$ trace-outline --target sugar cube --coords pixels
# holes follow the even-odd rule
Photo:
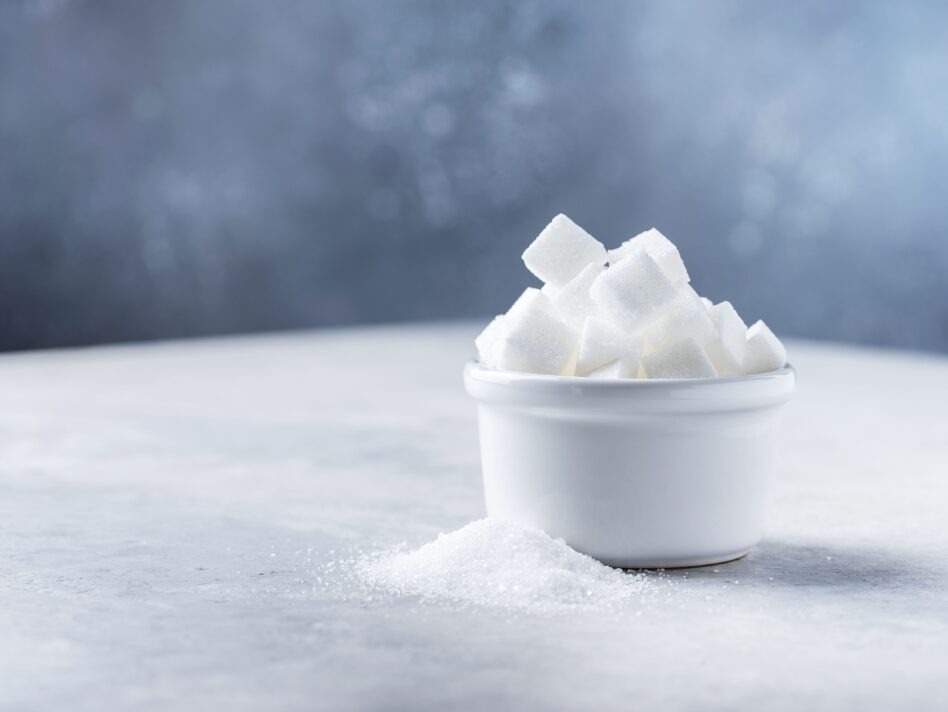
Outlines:
[[[547,283],[539,290],[551,300],[554,298],[559,291],[560,288],[555,285],[551,283]]]
[[[494,318],[475,340],[475,344],[478,356],[478,360],[481,364],[491,368],[496,368],[499,355],[500,348],[505,330],[505,323],[503,314]]]
[[[748,375],[758,373],[762,373],[782,368],[786,363],[786,351],[783,345],[762,320],[759,320],[747,329],[745,350],[743,366],[743,373]]]
[[[557,215],[522,255],[527,268],[544,282],[542,289],[527,288],[505,314],[495,318],[475,340],[479,362],[494,368],[546,374],[595,378],[638,378],[669,379],[726,377],[774,370],[786,364],[785,348],[762,321],[748,328],[730,302],[715,303],[695,293],[678,249],[658,229],[651,228],[609,251],[565,215]]]
[[[601,264],[606,263],[606,251],[603,245],[565,215],[559,213],[546,227],[524,252],[522,258],[528,269],[545,283],[560,286],[566,284],[590,263]]]
[[[525,289],[508,310],[506,315],[517,314],[530,308],[536,308],[547,312],[552,316],[556,316],[556,311],[550,298],[540,290],[536,288],[531,287]]]
[[[657,379],[712,378],[718,375],[714,366],[704,349],[698,341],[692,338],[686,338],[674,344],[647,354],[642,361],[643,368],[648,378]]]
[[[730,302],[724,301],[711,307],[710,314],[715,326],[715,336],[704,344],[707,352],[715,366],[720,376],[735,376],[741,373],[744,359],[747,327],[735,309]]]
[[[576,375],[586,375],[613,361],[620,361],[633,378],[637,372],[643,349],[643,340],[639,334],[626,335],[606,320],[596,317],[590,317],[585,320],[580,337],[577,359],[575,369]]]
[[[690,281],[688,273],[677,247],[656,228],[651,228],[626,241],[617,248],[608,251],[607,255],[610,265],[614,265],[638,250],[645,250],[659,265],[672,283],[678,285],[686,283]]]
[[[716,336],[716,329],[711,316],[692,287],[686,283],[678,291],[675,297],[660,314],[645,330],[645,338],[650,349],[658,350],[671,345],[687,337],[692,337],[703,345]]]
[[[675,287],[652,257],[645,250],[638,250],[615,265],[601,272],[590,287],[590,294],[601,312],[623,329],[637,330],[650,320],[678,294]]]
[[[498,352],[497,369],[559,375],[571,372],[578,343],[578,334],[555,316],[554,310],[547,297],[537,289],[528,288],[504,316],[504,328]]]
[[[589,293],[591,284],[605,268],[602,264],[588,264],[578,275],[561,287],[557,288],[555,295],[551,297],[551,301],[561,318],[572,327],[578,329],[582,328],[585,319],[596,314],[598,308]]]
[[[585,375],[588,377],[595,379],[635,378],[637,373],[638,368],[632,369],[624,360],[615,360],[601,366]]]

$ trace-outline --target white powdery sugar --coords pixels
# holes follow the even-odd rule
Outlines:
[[[456,531],[439,535],[437,539],[413,551],[392,553],[364,559],[356,564],[359,576],[373,586],[397,595],[436,599],[477,606],[515,610],[544,615],[575,611],[618,611],[631,602],[641,601],[654,587],[653,577],[642,573],[629,573],[606,566],[540,531],[497,519],[488,518],[475,521]]]

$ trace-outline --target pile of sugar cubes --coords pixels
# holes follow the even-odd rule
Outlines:
[[[554,218],[522,255],[525,264],[544,284],[543,289],[527,288],[505,314],[496,317],[475,340],[480,363],[493,369],[594,378],[640,378],[665,379],[725,377],[761,373],[781,368],[786,362],[786,349],[762,320],[748,327],[728,301],[716,304],[696,294],[677,247],[656,229],[650,229],[610,250],[562,213]]]

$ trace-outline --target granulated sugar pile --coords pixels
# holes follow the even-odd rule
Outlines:
[[[655,586],[654,578],[641,573],[628,573],[608,567],[537,530],[494,519],[481,519],[453,532],[439,535],[437,539],[414,551],[393,553],[362,560],[356,564],[358,573],[366,583],[394,594],[446,600],[478,606],[495,607],[545,614],[581,609],[615,611],[645,597]]]

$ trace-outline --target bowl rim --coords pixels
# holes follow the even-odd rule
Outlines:
[[[465,365],[463,375],[465,390],[480,403],[518,407],[550,408],[574,412],[677,413],[744,410],[781,405],[789,399],[796,386],[796,371],[789,362],[779,369],[759,374],[720,378],[695,379],[592,379],[584,377],[537,374],[490,369],[471,359]]]
[[[501,384],[529,383],[561,384],[565,387],[572,387],[578,385],[607,389],[620,388],[651,388],[711,385],[765,381],[784,378],[792,374],[795,380],[796,370],[788,360],[782,368],[760,373],[725,377],[672,379],[656,379],[610,378],[594,379],[583,376],[568,376],[493,369],[472,358],[466,362],[464,370],[466,375],[489,382]]]

